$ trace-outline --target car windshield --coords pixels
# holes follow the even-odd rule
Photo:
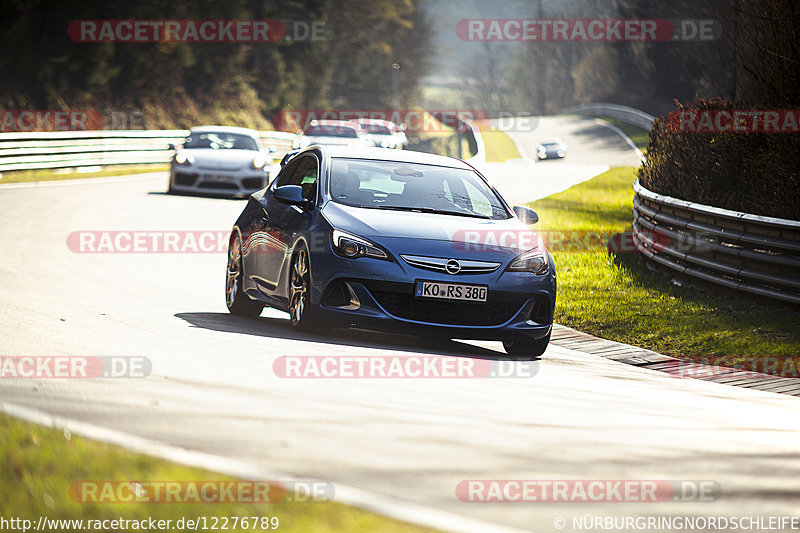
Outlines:
[[[381,125],[377,124],[362,124],[362,128],[364,128],[367,132],[372,134],[391,135],[392,133],[390,129],[386,126]]]
[[[417,211],[495,219],[506,219],[510,216],[502,201],[477,173],[471,170],[403,162],[333,158],[331,165],[329,192],[333,201],[350,206],[391,210]]]
[[[249,136],[240,134],[219,132],[205,132],[201,133],[194,133],[187,137],[183,148],[192,149],[204,148],[211,149],[234,149],[258,151],[259,147],[255,139]]]
[[[325,136],[351,138],[357,138],[357,133],[355,129],[351,127],[334,125],[314,125],[307,128],[304,133],[310,136]]]
[[[548,143],[543,143],[542,146],[547,147],[559,147],[560,145],[559,143],[551,142],[546,142]]]

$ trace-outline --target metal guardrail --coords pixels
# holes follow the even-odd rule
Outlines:
[[[754,215],[703,205],[658,194],[641,186],[637,180],[634,184],[633,239],[636,249],[666,274],[676,274],[722,286],[733,290],[800,305],[800,221]]]
[[[143,164],[169,163],[172,153],[168,144],[180,144],[189,132],[188,130],[98,130],[94,131],[33,132],[20,132],[0,133],[0,173],[10,171]],[[275,146],[276,152],[275,157],[279,158],[294,146],[297,138],[295,134],[273,131],[259,132],[263,147]]]
[[[562,113],[569,114],[583,114],[619,120],[639,127],[648,131],[651,129],[652,124],[656,117],[637,109],[627,106],[617,104],[603,103],[591,103],[576,106],[565,109]]]

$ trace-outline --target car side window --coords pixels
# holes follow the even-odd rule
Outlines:
[[[313,202],[316,198],[318,171],[318,163],[316,157],[309,155],[300,157],[297,161],[290,162],[291,167],[287,166],[278,178],[277,187],[285,185],[298,185],[302,187],[304,198]]]
[[[290,180],[295,172],[300,161],[296,159],[287,163],[284,168],[282,168],[280,172],[276,178],[274,187],[278,187],[289,184]]]

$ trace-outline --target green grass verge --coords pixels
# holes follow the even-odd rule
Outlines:
[[[34,170],[11,172],[3,173],[0,178],[0,184],[13,183],[25,183],[29,182],[61,180],[120,176],[152,172],[169,171],[169,165],[165,164],[158,164],[156,165],[130,166],[116,167],[102,170],[95,172],[79,172],[67,169],[63,170]]]
[[[602,119],[612,124],[624,132],[641,151],[645,151],[648,145],[649,139],[649,132],[646,130],[636,126],[614,119],[606,119]]]
[[[667,278],[647,269],[635,253],[609,254],[603,244],[586,251],[579,251],[574,248],[552,252],[557,267],[559,291],[555,320],[559,323],[597,336],[654,350],[677,358],[745,364],[749,368],[753,360],[768,357],[797,357],[800,353],[800,312],[779,305],[773,306],[752,302],[746,298],[712,294],[672,284]],[[562,192],[530,204],[539,214],[540,221],[535,228],[539,230],[614,232],[631,231],[634,168],[615,168],[595,178]]]
[[[190,468],[70,435],[65,431],[41,427],[0,414],[0,506],[0,517],[7,519],[14,517],[33,521],[34,528],[40,515],[53,519],[116,519],[139,520],[151,517],[157,520],[172,520],[171,531],[179,518],[205,517],[210,528],[212,517],[229,517],[229,531],[245,531],[242,527],[232,529],[232,517],[278,517],[279,531],[299,533],[316,532],[378,532],[391,533],[432,531],[332,502],[256,504],[200,503],[79,503],[80,497],[71,495],[70,486],[79,481],[176,481],[229,480],[233,478],[200,469]],[[251,519],[246,531],[260,531],[261,527],[253,528]],[[58,531],[74,531],[75,527],[62,527]]]
[[[502,131],[481,126],[481,135],[484,143],[486,154],[486,162],[504,162],[510,159],[516,159],[521,157],[516,145],[510,137],[506,133]]]

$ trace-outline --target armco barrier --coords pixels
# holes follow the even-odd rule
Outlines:
[[[603,103],[590,103],[576,106],[566,109],[561,113],[570,114],[583,114],[619,120],[639,127],[649,131],[653,122],[655,117],[640,110],[627,106],[617,104]]]
[[[634,184],[633,239],[636,249],[659,269],[669,275],[679,275],[719,285],[733,290],[800,305],[800,221],[775,218],[742,213],[695,203],[658,194],[641,186],[637,180]]]
[[[189,130],[98,130],[94,131],[33,132],[20,132],[0,133],[0,173],[9,171],[142,164],[168,163],[172,154],[168,144],[180,144]],[[276,149],[275,157],[279,158],[296,144],[297,136],[290,133],[271,131],[260,132],[262,145],[266,148],[272,146]]]

